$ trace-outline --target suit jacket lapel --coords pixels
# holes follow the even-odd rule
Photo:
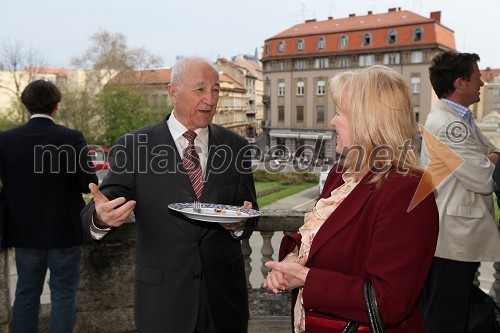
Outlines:
[[[371,176],[368,174],[360,181],[352,191],[336,209],[324,223],[316,235],[312,244],[308,260],[315,255],[316,252],[332,237],[350,223],[356,220],[356,216],[360,210],[362,210],[366,202],[374,191],[374,187],[366,184],[366,180]]]

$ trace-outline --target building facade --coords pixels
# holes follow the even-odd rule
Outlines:
[[[257,138],[261,131],[260,125],[264,117],[263,92],[263,80],[262,65],[256,60],[244,55],[239,55],[232,58],[232,62],[222,58],[217,60],[216,65],[219,70],[224,72],[246,89],[247,104],[246,109],[247,120],[245,136],[250,143],[255,143]]]
[[[455,49],[454,32],[440,23],[441,12],[431,12],[429,18],[398,8],[390,8],[387,13],[375,14],[370,11],[366,15],[360,16],[353,14],[346,18],[335,19],[331,17],[324,21],[308,20],[303,23],[295,25],[265,41],[262,59],[264,79],[264,122],[269,149],[298,158],[303,158],[321,163],[336,159],[335,148],[335,131],[330,125],[335,109],[328,92],[328,79],[341,71],[378,64],[383,64],[394,68],[406,78],[411,89],[413,109],[417,122],[424,124],[430,109],[437,99],[430,84],[428,70],[432,58],[439,52]]]

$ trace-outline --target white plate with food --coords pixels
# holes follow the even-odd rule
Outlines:
[[[207,203],[201,203],[199,212],[193,209],[193,203],[174,203],[168,205],[168,208],[181,213],[187,217],[196,220],[208,222],[227,223],[234,223],[242,221],[249,218],[260,216],[260,212],[257,210],[228,205]]]

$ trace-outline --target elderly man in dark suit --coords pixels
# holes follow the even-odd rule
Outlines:
[[[167,208],[171,203],[200,201],[204,202],[240,206],[251,208],[256,206],[256,197],[250,163],[246,153],[248,146],[246,140],[227,129],[211,123],[216,110],[220,88],[219,75],[213,65],[202,58],[188,56],[174,66],[168,90],[175,109],[165,120],[127,135],[113,148],[113,164],[99,191],[94,185],[91,189],[94,199],[82,213],[86,230],[92,238],[98,239],[111,229],[120,226],[134,210],[136,219],[136,273],[135,310],[136,324],[140,332],[213,333],[247,333],[248,317],[248,297],[240,239],[250,235],[257,221],[253,218],[236,223],[213,223],[192,220]]]
[[[55,124],[54,119],[62,95],[53,83],[43,80],[38,80],[29,84],[22,93],[21,100],[31,115],[30,120],[24,125],[0,133],[0,177],[3,183],[2,198],[2,229],[0,233],[2,246],[15,247],[15,255],[18,278],[13,309],[13,333],[37,333],[39,304],[47,268],[50,270],[51,311],[50,326],[50,333],[67,333],[72,331],[76,313],[76,293],[80,272],[81,246],[84,239],[81,226],[80,213],[85,204],[81,193],[89,193],[89,183],[98,183],[88,152],[86,140],[80,132]]]

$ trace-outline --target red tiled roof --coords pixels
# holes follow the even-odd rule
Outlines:
[[[42,67],[29,66],[25,67],[25,70],[29,72],[33,72],[47,74],[65,74],[69,72],[71,70],[63,68],[62,68]]]
[[[143,85],[158,84],[168,84],[170,81],[172,68],[168,68],[166,69],[145,70],[141,71],[129,71],[121,72],[116,75],[110,80],[110,84],[126,85],[145,84]]]
[[[494,82],[494,80],[496,77],[500,77],[500,69],[496,69],[486,68],[488,69],[481,70],[481,81],[489,83]]]
[[[437,43],[455,50],[455,44],[453,31],[441,25],[439,21],[440,12],[431,13],[431,18],[425,18],[412,12],[404,10],[391,9],[389,12],[380,14],[370,14],[362,16],[351,16],[347,18],[336,19],[330,18],[324,21],[308,20],[304,23],[298,24],[266,40],[270,47],[268,55],[264,53],[264,57],[299,55],[304,54],[313,54],[329,53],[335,51],[345,51],[349,52],[362,50],[366,51],[379,48],[395,48],[399,47],[432,44]],[[413,32],[416,27],[420,27],[424,30],[422,40],[416,42],[412,41]],[[387,44],[387,33],[391,30],[396,30],[398,35],[397,42],[393,44]],[[372,42],[370,46],[362,46],[362,37],[367,31],[372,33]],[[339,38],[343,35],[348,35],[348,48],[338,48]],[[322,50],[317,50],[317,40],[321,37],[326,37],[326,47]],[[304,51],[295,50],[298,39],[304,39]],[[285,42],[285,52],[278,54],[278,44],[281,40]]]
[[[226,82],[234,84],[234,87],[237,89],[245,89],[242,85],[230,77],[230,76],[223,72],[219,72],[219,78],[221,82]]]
[[[172,68],[165,69],[160,69],[137,71],[127,71],[119,73],[112,78],[109,83],[119,85],[139,85],[166,84],[170,83]],[[243,88],[240,84],[228,76],[228,75],[221,72],[219,76],[220,81],[233,83],[237,88]]]

